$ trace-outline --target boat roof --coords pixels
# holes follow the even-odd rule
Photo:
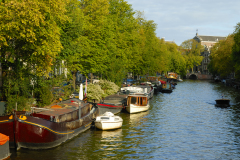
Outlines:
[[[132,93],[134,94],[129,94],[128,97],[146,97],[146,98],[148,97],[144,94],[136,93]]]
[[[146,88],[151,88],[151,86],[147,85],[137,85],[133,87]]]
[[[124,94],[113,94],[115,95],[110,95],[104,98],[104,100],[123,100],[127,98],[128,97]]]
[[[151,88],[151,86],[147,85],[132,85],[134,86],[122,87],[121,90],[131,88],[129,89],[134,88]]]

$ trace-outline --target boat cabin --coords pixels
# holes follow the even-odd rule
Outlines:
[[[127,105],[128,105],[132,104],[140,106],[146,106],[148,102],[147,100],[147,96],[141,95],[130,95],[128,96]]]
[[[171,84],[169,83],[164,83],[166,84],[162,84],[162,88],[165,89],[171,89]]]

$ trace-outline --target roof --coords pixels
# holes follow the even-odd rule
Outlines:
[[[218,42],[218,41],[226,39],[226,37],[220,36],[212,36],[200,35],[196,34],[196,36],[192,39],[197,39],[201,41],[205,41]]]

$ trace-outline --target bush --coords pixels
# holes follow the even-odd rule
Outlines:
[[[37,98],[37,103],[39,107],[43,107],[47,105],[50,105],[53,100],[53,95],[50,89],[49,90],[49,86],[42,86],[38,88],[36,88],[35,93],[35,94]]]
[[[102,87],[101,88],[104,92],[104,93],[102,97],[104,97],[114,94],[119,90],[119,85],[118,87],[115,83],[105,80],[100,80],[98,84]]]
[[[102,90],[100,85],[96,84],[88,84],[87,89],[87,96],[89,100],[99,100],[97,101],[101,100],[104,94],[104,91]]]
[[[17,109],[18,110],[16,111],[21,111],[25,110],[26,111],[30,111],[33,104],[35,100],[36,99],[31,98],[27,98],[23,96],[20,96],[12,95],[8,97],[7,102],[7,106],[5,111],[7,115],[8,114],[9,114],[13,112],[13,110]],[[17,108],[16,107],[17,104]]]
[[[119,85],[118,87],[115,83],[105,80],[101,80],[97,83],[93,84],[88,84],[87,89],[87,96],[89,100],[101,100],[101,99],[106,97],[107,96],[114,94],[119,90]],[[83,90],[85,90],[85,86],[84,85]],[[80,90],[78,89],[77,89],[78,91]]]

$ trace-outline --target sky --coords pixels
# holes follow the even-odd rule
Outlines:
[[[227,36],[233,33],[236,25],[240,22],[240,0],[124,0],[131,4],[134,11],[139,11],[143,12],[145,20],[153,20],[157,24],[156,35],[158,37],[163,38],[167,41],[174,41],[177,45],[181,45],[185,40],[192,39],[198,31],[198,35],[217,36]]]

